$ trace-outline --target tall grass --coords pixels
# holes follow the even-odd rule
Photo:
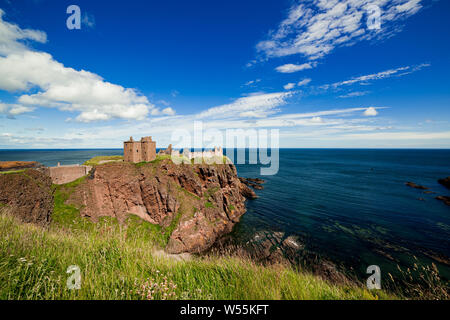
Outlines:
[[[164,254],[158,254],[160,247],[146,227],[136,221],[124,226],[111,219],[104,219],[97,223],[81,227],[63,228],[60,222],[46,229],[30,224],[24,224],[3,210],[0,216],[0,299],[365,299],[392,298],[382,291],[370,291],[351,285],[335,285],[308,273],[296,271],[286,266],[260,266],[245,258],[231,257],[193,257],[188,260],[177,261]],[[81,290],[69,290],[65,284],[69,276],[66,272],[70,265],[78,265],[81,270]]]

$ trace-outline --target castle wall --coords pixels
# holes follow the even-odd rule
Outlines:
[[[215,147],[214,150],[204,151],[195,151],[193,152],[186,150],[187,151],[183,150],[183,155],[185,155],[188,159],[201,158],[221,157],[223,156],[223,151],[221,147],[219,148]]]
[[[88,174],[92,167],[90,166],[84,166],[77,165],[73,166],[66,166],[50,167],[45,171],[48,173],[54,184],[63,184],[71,182]]]

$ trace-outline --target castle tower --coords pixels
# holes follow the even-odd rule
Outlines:
[[[124,142],[124,161],[126,162],[130,162],[137,163],[142,161],[142,153],[141,142],[137,141],[134,141],[132,137],[130,137],[130,140]]]
[[[147,162],[152,161],[156,159],[156,142],[152,141],[152,139],[150,136],[146,137],[141,138],[141,142],[142,156],[142,160],[140,161],[145,161]]]

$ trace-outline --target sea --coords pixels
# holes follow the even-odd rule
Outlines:
[[[299,250],[307,250],[347,268],[362,278],[367,274],[367,266],[379,265],[382,275],[395,274],[399,268],[409,268],[415,263],[429,266],[435,263],[443,279],[450,279],[450,207],[435,197],[440,196],[450,196],[450,191],[438,183],[438,179],[450,176],[450,150],[412,149],[279,149],[279,170],[275,175],[261,176],[261,164],[236,164],[240,177],[265,179],[264,190],[256,190],[259,199],[246,201],[247,212],[235,227],[231,235],[237,243],[248,243],[260,232],[282,234],[282,238],[293,237],[299,243]],[[37,161],[47,166],[82,163],[95,156],[108,155],[122,155],[122,149],[103,149],[65,150],[0,150],[0,160]],[[409,181],[425,186],[428,190],[415,189],[405,185]]]

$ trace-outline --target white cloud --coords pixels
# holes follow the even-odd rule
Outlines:
[[[297,87],[304,86],[310,83],[312,79],[306,78],[296,83],[289,83],[283,86],[285,90],[290,90],[297,86]]]
[[[20,115],[26,113],[31,112],[35,109],[34,108],[25,106],[18,104],[9,104],[1,103],[0,101],[0,114],[3,114],[10,118],[14,118],[14,116]]]
[[[400,67],[372,74],[355,77],[351,79],[339,82],[334,83],[330,85],[326,85],[320,86],[325,89],[331,87],[336,88],[341,86],[354,84],[357,83],[366,83],[370,81],[383,79],[392,77],[397,76],[395,77],[400,77],[420,70],[431,65],[432,64],[425,63],[418,65],[414,66],[410,66]]]
[[[176,111],[175,113],[175,110],[170,107],[168,107],[162,110],[162,114],[171,116],[175,115]]]
[[[305,63],[300,65],[292,64],[288,64],[282,65],[277,67],[276,70],[277,71],[281,73],[292,73],[308,69],[311,69],[313,66],[309,63]]]
[[[337,96],[340,98],[345,98],[358,97],[366,95],[370,92],[368,91],[357,91],[353,92],[350,92],[344,95]]]
[[[67,67],[53,59],[50,54],[29,49],[19,41],[27,39],[42,42],[47,40],[44,32],[33,30],[24,30],[17,26],[2,20],[3,11],[0,11],[0,89],[15,92],[33,92],[22,94],[17,101],[25,107],[30,108],[36,106],[57,108],[61,110],[79,113],[75,119],[84,122],[114,119],[114,118],[143,120],[150,114],[175,114],[172,108],[166,108],[162,112],[151,103],[148,98],[138,93],[135,89],[127,88],[106,81],[99,75],[83,70],[78,71]]]
[[[297,83],[297,86],[304,86],[310,83],[311,81],[311,79],[310,78],[306,78],[302,80]]]
[[[311,117],[311,122],[316,123],[323,123],[323,119],[321,117],[317,116],[312,118]]]
[[[379,113],[378,112],[374,107],[370,107],[368,108],[364,111],[364,115],[367,116],[375,116]]]
[[[249,117],[256,118],[265,117],[278,111],[276,108],[286,103],[286,99],[293,95],[294,92],[290,91],[291,92],[280,92],[274,93],[253,95],[240,98],[229,104],[213,107],[198,114],[196,118],[212,118]]]
[[[289,83],[285,85],[282,87],[286,90],[289,90],[294,88],[296,85],[295,83]]]
[[[82,24],[87,27],[90,28],[94,28],[96,23],[94,15],[90,14],[86,12],[85,11],[81,20]]]
[[[0,55],[5,55],[10,54],[16,52],[20,52],[26,49],[25,45],[18,41],[30,40],[42,43],[46,43],[47,39],[46,33],[37,30],[23,29],[14,24],[9,23],[4,21],[3,17],[5,13],[0,7]]]
[[[254,80],[247,81],[246,84],[245,82],[243,86],[252,86],[260,82],[262,80],[260,79],[256,79]]]
[[[312,0],[301,2],[292,6],[289,10],[288,15],[279,25],[277,29],[269,32],[268,39],[257,43],[257,50],[263,53],[268,57],[277,57],[300,54],[312,60],[325,56],[337,47],[345,45],[351,45],[359,41],[390,36],[401,30],[397,21],[405,19],[418,12],[421,8],[420,0]],[[380,6],[381,12],[381,29],[368,30],[366,23],[367,12],[372,5]]]

